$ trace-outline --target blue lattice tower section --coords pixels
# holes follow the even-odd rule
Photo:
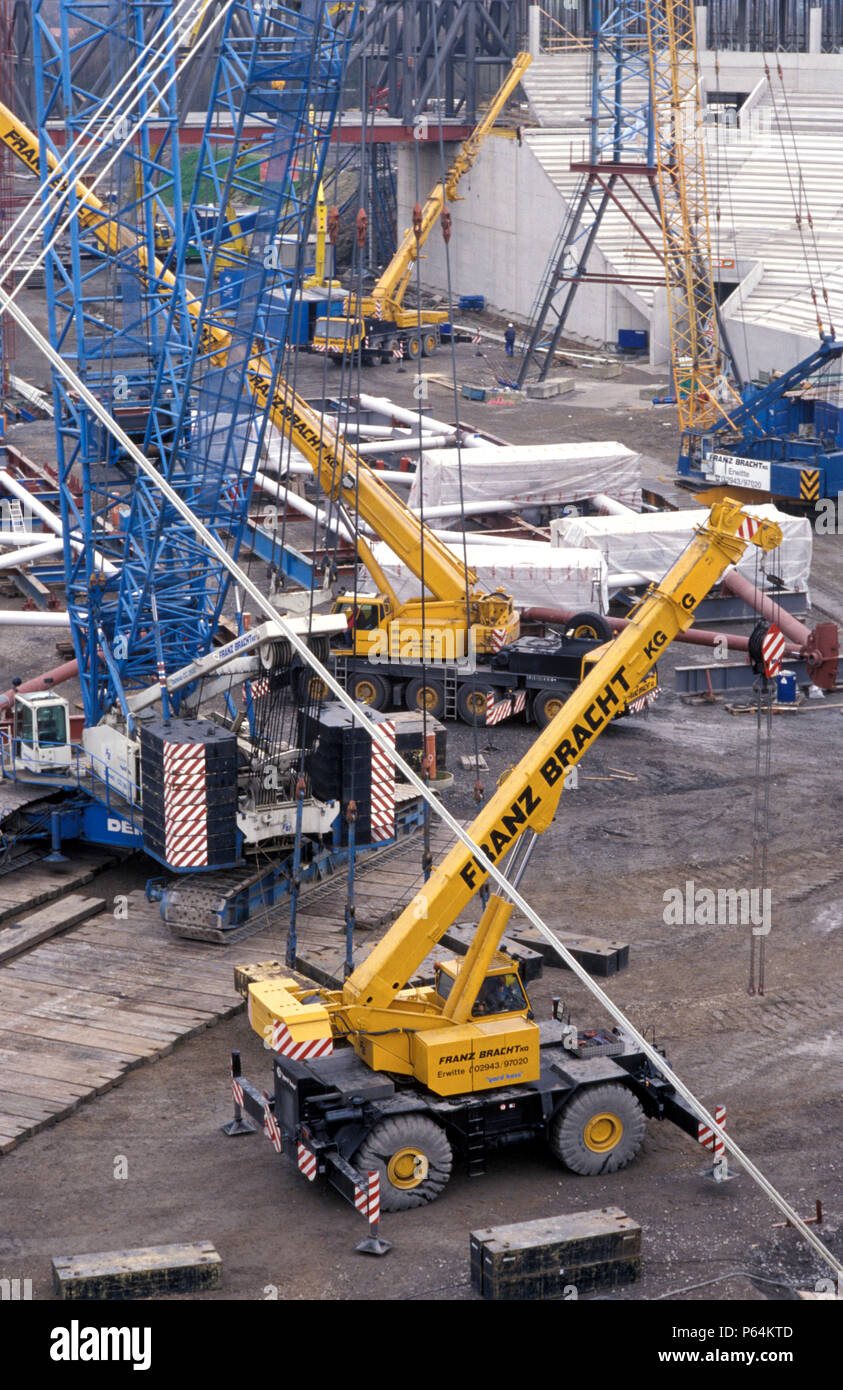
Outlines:
[[[544,380],[553,359],[579,285],[588,281],[663,284],[663,277],[588,275],[588,263],[605,211],[611,201],[621,206],[624,215],[660,259],[662,238],[658,204],[654,114],[651,85],[647,19],[648,0],[592,0],[590,33],[591,59],[590,137],[582,158],[572,160],[571,169],[581,175],[539,286],[532,311],[529,343],[519,370],[519,387],[533,374]]]
[[[175,79],[179,34],[172,4],[114,0],[95,3],[32,1],[33,50],[41,168],[45,243],[48,247],[69,213],[72,221],[46,256],[45,273],[51,343],[122,421],[157,411],[154,382],[179,378],[189,357],[192,335],[184,290],[156,257],[156,243],[165,242],[176,261],[182,256],[183,227]],[[120,652],[118,618],[120,581],[125,558],[135,546],[128,525],[137,471],[55,373],[54,394],[67,598],[88,723],[95,723],[115,698],[114,659]],[[49,172],[68,152],[67,179]],[[113,157],[128,135],[126,151]],[[91,191],[99,172],[104,180]]]
[[[167,476],[196,514],[236,556],[246,524],[254,470],[267,426],[266,403],[275,393],[297,288],[301,283],[319,181],[340,97],[348,47],[356,18],[356,6],[342,7],[340,28],[331,21],[331,5],[304,0],[299,7],[245,3],[232,5],[221,33],[219,56],[190,199],[185,214],[185,237],[173,270],[185,293],[193,332],[190,355],[182,364],[161,356],[154,394],[159,407],[151,419],[147,445],[163,454]],[[192,531],[143,478],[135,480],[129,527],[132,544],[125,557],[115,622],[116,664],[123,689],[146,686],[156,678],[157,660],[153,598],[166,671],[171,672],[210,649],[231,581],[226,569],[203,551]],[[173,303],[174,323],[182,311]]]

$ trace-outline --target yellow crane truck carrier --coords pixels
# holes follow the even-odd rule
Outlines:
[[[250,1025],[274,1052],[274,1098],[244,1078],[236,1078],[245,1110],[304,1172],[322,1175],[353,1204],[368,1171],[378,1172],[382,1208],[393,1211],[430,1202],[445,1188],[456,1154],[472,1174],[482,1172],[488,1156],[505,1145],[544,1136],[557,1158],[577,1173],[596,1174],[621,1169],[635,1157],[643,1141],[646,1117],[670,1120],[697,1139],[698,1118],[671,1084],[669,1066],[662,1072],[618,1029],[582,1032],[558,1019],[536,1022],[514,961],[498,950],[513,905],[499,892],[490,893],[466,956],[439,963],[433,986],[409,988],[407,982],[484,885],[488,871],[460,841],[339,990],[287,978],[253,979],[247,984]],[[690,626],[698,603],[751,542],[767,551],[781,543],[779,527],[746,515],[738,502],[720,501],[665,578],[646,595],[623,633],[605,648],[590,672],[482,810],[468,832],[473,843],[517,886],[537,837],[552,824],[568,769],[574,766],[614,718],[629,694],[679,632]]]

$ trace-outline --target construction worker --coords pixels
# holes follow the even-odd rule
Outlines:
[[[506,356],[510,357],[514,357],[514,345],[516,335],[514,325],[510,322],[507,327],[504,334]]]

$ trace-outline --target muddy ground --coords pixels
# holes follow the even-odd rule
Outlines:
[[[673,650],[660,664],[663,693],[650,717],[626,721],[599,739],[536,853],[522,889],[551,926],[629,941],[630,969],[608,981],[609,992],[640,1028],[654,1031],[679,1073],[708,1105],[727,1104],[729,1130],[802,1215],[824,1201],[823,1239],[843,1256],[840,1131],[841,1035],[840,774],[840,694],[774,719],[770,863],[772,927],[766,942],[766,994],[748,996],[749,927],[665,924],[665,894],[673,889],[742,887],[751,885],[756,721],[721,706],[685,706],[673,692],[673,667],[701,659],[688,648]],[[468,1233],[478,1228],[606,1205],[619,1206],[644,1226],[643,1278],[612,1296],[623,1301],[665,1299],[788,1299],[826,1272],[793,1231],[773,1229],[780,1216],[747,1176],[719,1186],[700,1176],[706,1155],[680,1132],[651,1122],[640,1158],[624,1173],[590,1179],[567,1173],[540,1144],[502,1153],[477,1180],[456,1173],[444,1195],[432,1206],[383,1219],[383,1233],[395,1244],[388,1260],[364,1261],[354,1252],[363,1224],[329,1189],[307,1183],[259,1136],[228,1140],[219,1129],[230,1113],[228,1052],[240,1047],[247,1076],[270,1083],[267,1055],[241,1015],[196,1037],[0,1160],[5,1216],[0,1233],[0,1275],[32,1279],[35,1299],[51,1299],[51,1255],[209,1238],[224,1258],[224,1288],[208,1299],[470,1300]],[[643,453],[647,477],[671,479],[676,437],[675,412],[640,400],[641,388],[664,377],[628,367],[620,381],[584,382],[580,373],[561,368],[578,381],[575,396],[514,406],[459,403],[467,419],[510,441],[618,439]],[[55,664],[54,636],[5,632],[0,687]],[[560,995],[581,1027],[607,1021],[570,973],[548,970],[530,991],[538,1016],[549,1013],[551,995]],[[813,617],[842,617],[840,539],[816,538]],[[532,741],[528,728],[505,725],[479,735],[487,790]],[[456,814],[471,814],[474,774],[459,770],[457,755],[473,749],[472,731],[457,725],[449,734],[450,762],[458,777],[447,803]],[[412,376],[384,367],[363,384],[409,404]],[[36,457],[48,456],[49,428],[13,428],[11,439]],[[133,862],[95,889],[115,892],[146,878],[146,866]],[[476,380],[475,347],[458,348],[460,380]],[[298,389],[318,393],[321,364],[303,363]],[[454,419],[453,395],[433,389],[432,413]],[[488,371],[504,365],[502,346],[488,346]],[[635,775],[636,781],[604,780],[614,768]],[[127,1178],[113,1176],[120,1155],[127,1160]]]

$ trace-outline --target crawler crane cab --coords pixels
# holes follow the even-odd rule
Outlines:
[[[70,739],[69,703],[63,697],[47,692],[16,695],[14,703],[16,754],[17,762],[22,769],[29,772],[46,773],[69,767],[73,757]]]

